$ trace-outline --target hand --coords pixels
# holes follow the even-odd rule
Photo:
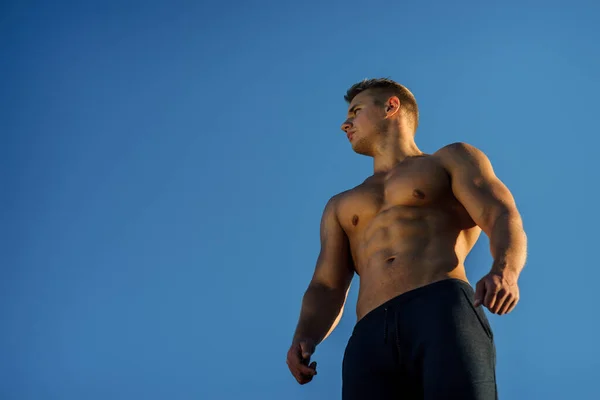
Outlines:
[[[316,347],[313,341],[309,339],[296,339],[292,344],[287,354],[287,358],[286,362],[292,374],[301,385],[303,385],[311,381],[316,374],[317,376],[316,367],[317,363],[313,361],[313,362],[309,364],[311,355],[314,353]]]
[[[517,283],[517,278],[514,274],[506,273],[490,272],[479,281],[476,286],[474,305],[476,307],[482,304],[486,307],[493,313],[499,315],[503,315],[511,312],[519,301],[519,289]]]

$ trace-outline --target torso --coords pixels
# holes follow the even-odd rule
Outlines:
[[[452,193],[450,177],[434,156],[418,156],[405,159],[387,173],[375,174],[360,185],[340,195],[337,211],[338,218],[349,239],[356,273],[361,277],[357,308],[358,319],[386,301],[405,292],[436,281],[448,278],[467,280],[464,268],[464,260],[476,242],[481,232]]]

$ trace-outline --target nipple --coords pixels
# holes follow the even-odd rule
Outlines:
[[[413,197],[417,198],[422,200],[423,199],[425,198],[425,194],[420,190],[416,189],[413,192]]]

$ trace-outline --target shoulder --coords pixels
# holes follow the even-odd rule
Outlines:
[[[327,201],[323,211],[324,216],[333,216],[337,218],[340,203],[347,195],[351,190],[350,189],[331,196]]]
[[[451,172],[453,170],[467,168],[483,168],[488,167],[489,160],[483,151],[472,145],[462,142],[456,142],[445,146],[436,151],[433,155],[442,165],[445,168]]]
[[[472,145],[464,142],[456,142],[447,145],[441,148],[433,154],[439,158],[454,158],[461,157],[459,158],[472,157],[476,158],[479,157],[485,157],[484,152]]]
[[[374,179],[377,179],[375,175],[373,175],[368,177],[362,182],[353,187],[336,194],[329,198],[327,203],[327,207],[331,207],[335,208],[339,203],[344,201],[346,198],[350,197],[372,184]]]
[[[348,201],[352,202],[352,198],[366,185],[366,182],[371,178],[367,178],[364,182],[361,183],[356,186],[343,191],[332,196],[328,200],[325,206],[324,210],[324,214],[334,216],[339,219],[341,210],[346,208],[343,204],[348,204]]]

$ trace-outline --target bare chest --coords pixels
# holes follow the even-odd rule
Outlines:
[[[452,200],[450,179],[446,171],[434,159],[427,157],[420,157],[405,160],[386,174],[381,176],[374,176],[355,188],[345,193],[338,210],[338,217],[343,228],[348,232],[354,231],[366,225],[378,214],[388,209],[398,206],[405,206],[408,212],[421,214],[425,208],[442,207]]]

